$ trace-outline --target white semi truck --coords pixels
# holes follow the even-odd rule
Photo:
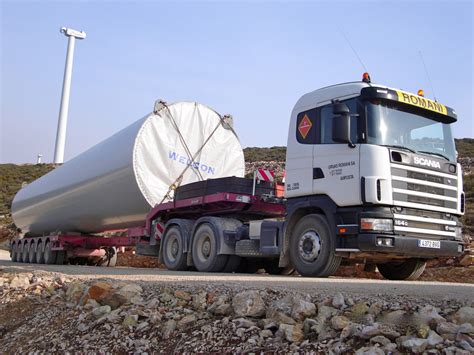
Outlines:
[[[129,211],[118,200],[110,207],[99,199],[92,206],[113,221],[114,228],[128,227],[128,238],[103,240],[99,237],[79,238],[76,234],[101,231],[101,225],[91,226],[89,222],[95,220],[85,208],[77,208],[77,199],[70,196],[66,187],[60,190],[60,206],[63,211],[69,208],[75,220],[58,221],[58,226],[78,226],[76,230],[59,231],[51,214],[43,217],[34,211],[26,199],[16,211],[19,220],[30,210],[29,218],[36,223],[20,226],[34,233],[30,236],[12,241],[12,260],[27,262],[64,263],[71,257],[102,256],[101,263],[114,257],[114,246],[137,244],[137,254],[158,255],[169,270],[184,270],[191,267],[203,272],[230,272],[242,270],[242,264],[260,264],[270,272],[278,272],[283,268],[295,268],[302,276],[325,277],[334,274],[341,263],[361,262],[377,267],[381,274],[388,279],[416,279],[421,275],[428,259],[462,254],[464,248],[459,220],[465,209],[461,167],[456,162],[456,151],[450,127],[458,118],[452,109],[422,96],[371,83],[368,75],[364,74],[363,81],[347,83],[322,88],[304,95],[296,104],[291,115],[288,136],[284,198],[280,198],[272,185],[260,185],[255,189],[252,179],[237,177],[212,178],[181,185],[173,184],[174,197],[155,205],[143,220],[122,222]],[[30,198],[36,207],[42,201],[38,184]],[[190,159],[184,158],[182,163],[192,168],[195,164],[190,151]],[[56,183],[46,175],[42,182],[45,187]],[[39,227],[35,236],[35,225],[52,229],[49,234]],[[81,161],[82,166],[88,166],[88,157],[84,156]],[[86,186],[95,186],[88,178]],[[90,230],[80,230],[81,224]],[[178,140],[173,147],[180,148]]]

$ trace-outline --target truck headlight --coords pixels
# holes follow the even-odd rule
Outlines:
[[[360,229],[363,231],[373,231],[392,232],[393,230],[393,221],[392,219],[370,218],[361,218]]]

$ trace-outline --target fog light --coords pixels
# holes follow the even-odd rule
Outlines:
[[[393,245],[393,238],[389,238],[382,237],[378,238],[377,237],[376,242],[377,246],[392,247]]]
[[[393,220],[391,219],[369,218],[361,218],[361,222],[360,227],[362,231],[378,231],[389,232],[393,231]]]

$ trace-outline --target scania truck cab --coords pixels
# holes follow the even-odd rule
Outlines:
[[[390,279],[416,279],[424,270],[427,259],[445,256],[457,256],[463,252],[461,226],[458,219],[465,211],[461,166],[456,162],[456,153],[451,126],[458,118],[453,109],[424,97],[421,91],[417,95],[381,85],[371,84],[369,75],[363,74],[365,80],[326,87],[309,93],[300,98],[292,112],[288,136],[285,191],[286,203],[285,237],[280,264],[291,263],[303,276],[329,276],[335,272],[343,259],[361,260],[370,265],[376,265],[383,276]]]

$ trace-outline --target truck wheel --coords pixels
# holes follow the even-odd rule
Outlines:
[[[55,251],[51,250],[51,244],[48,240],[45,245],[44,252],[44,256],[45,264],[56,264],[57,255],[57,251]]]
[[[416,258],[414,258],[399,262],[390,262],[376,265],[381,275],[387,279],[394,280],[417,280],[421,276],[425,269],[426,265],[426,261]]]
[[[17,261],[18,253],[16,249],[16,243],[13,243],[11,246],[11,260],[12,262],[16,262]]]
[[[167,230],[164,236],[163,245],[163,260],[165,265],[169,270],[178,271],[182,271],[187,270],[187,260],[186,255],[183,251],[184,249],[182,232],[179,226],[173,226]]]
[[[310,277],[327,277],[331,275],[336,271],[340,264],[342,258],[335,255],[335,246],[334,240],[331,236],[326,220],[323,216],[316,214],[311,214],[305,216],[298,221],[290,237],[289,253],[292,264],[301,276]]]
[[[29,258],[28,262],[31,263],[36,263],[36,250],[35,252],[36,245],[33,240],[29,245],[29,250],[28,254]]]
[[[44,254],[42,246],[42,242],[43,241],[39,240],[37,245],[36,252],[36,263],[40,264],[44,264],[45,263],[44,258]]]
[[[217,237],[211,225],[207,223],[203,223],[196,230],[193,238],[192,249],[192,255],[194,264],[199,272],[219,272],[223,270],[226,264],[228,257],[227,255],[217,255]]]

